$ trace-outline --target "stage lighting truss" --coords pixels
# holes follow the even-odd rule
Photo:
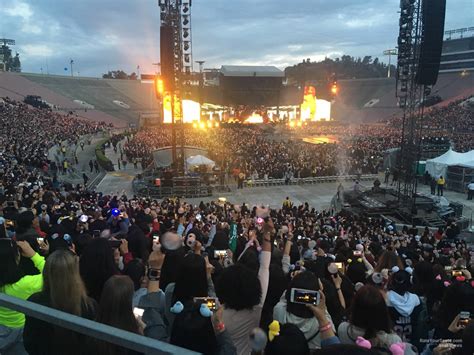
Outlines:
[[[419,105],[423,96],[423,90],[416,82],[416,75],[418,70],[422,33],[423,35],[422,12],[422,2],[427,0],[400,0],[400,11],[398,45],[396,94],[399,106],[403,111],[403,121],[401,129],[401,149],[399,159],[397,163],[401,178],[398,184],[398,191],[399,201],[404,196],[413,196],[416,192],[416,173],[413,168],[415,160],[419,157],[421,138],[421,123],[422,112]]]

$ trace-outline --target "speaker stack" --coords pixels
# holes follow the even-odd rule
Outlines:
[[[172,26],[162,25],[160,28],[160,59],[161,75],[168,90],[174,81],[174,53],[173,30]]]
[[[416,83],[420,85],[426,85],[428,86],[436,84],[439,70],[442,49],[444,29],[446,5],[446,0],[423,0],[422,5],[422,14],[423,30],[421,38],[421,45],[418,66],[418,70],[416,76]]]

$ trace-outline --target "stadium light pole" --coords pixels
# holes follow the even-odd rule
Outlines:
[[[72,59],[70,59],[70,63],[71,77],[73,77],[73,68],[74,60]]]
[[[202,112],[201,108],[203,103],[203,79],[203,66],[205,62],[206,61],[199,60],[201,61],[195,61],[199,66],[199,74],[200,72],[199,79],[199,98],[200,112],[200,116],[199,118],[201,122],[202,116]]]
[[[393,55],[397,55],[397,50],[395,49],[390,49],[383,51],[383,55],[388,55],[389,60],[388,67],[387,78],[390,78],[391,76],[391,56]]]

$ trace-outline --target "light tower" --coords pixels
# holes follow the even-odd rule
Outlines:
[[[191,24],[191,0],[159,0],[161,26],[160,27],[160,52],[161,76],[164,81],[165,90],[171,99],[172,149],[173,163],[179,174],[184,174],[184,162],[185,158],[184,145],[184,129],[182,99],[188,94],[191,83],[192,67],[192,47]],[[177,140],[180,140],[180,153],[178,156],[177,147]],[[180,126],[180,130],[175,129],[178,121]],[[179,138],[177,135],[177,131],[179,131]]]

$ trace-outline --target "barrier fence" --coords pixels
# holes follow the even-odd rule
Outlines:
[[[147,337],[126,331],[86,319],[44,306],[0,293],[0,306],[8,308],[25,314],[56,326],[62,327],[79,333],[91,337],[104,341],[135,351],[149,355],[173,354],[188,355],[198,354],[198,353]]]

